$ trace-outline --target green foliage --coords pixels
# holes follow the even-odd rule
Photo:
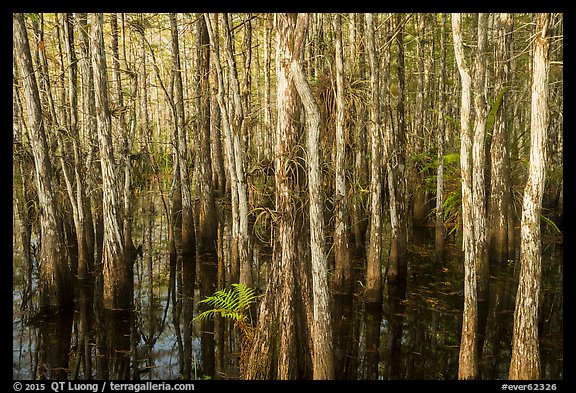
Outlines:
[[[554,232],[558,234],[562,233],[562,231],[561,231],[553,220],[545,216],[543,211],[543,213],[540,216],[541,220],[545,222],[548,226],[552,228]]]
[[[461,192],[461,188],[456,188],[451,192],[449,193],[445,200],[443,204],[444,218],[445,223],[451,224],[452,228],[449,233],[450,234],[456,230],[459,226],[460,221],[459,217],[461,212],[462,199]]]
[[[504,96],[508,89],[508,87],[504,87],[497,97],[491,108],[489,113],[488,116],[486,128],[486,132],[487,134],[491,134],[492,132],[497,113],[502,103],[503,99]]]
[[[239,283],[233,283],[229,289],[218,290],[212,295],[199,302],[199,304],[207,304],[214,307],[203,312],[194,318],[194,320],[203,320],[209,318],[214,318],[218,313],[224,318],[232,319],[236,322],[245,322],[248,317],[245,313],[249,308],[258,298],[255,290]]]

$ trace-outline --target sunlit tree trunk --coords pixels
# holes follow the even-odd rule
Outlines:
[[[477,286],[474,235],[474,227],[472,193],[472,173],[471,152],[472,148],[471,133],[471,90],[472,86],[470,74],[465,58],[461,27],[461,15],[454,13],[452,17],[452,31],[456,61],[461,77],[461,98],[460,121],[461,133],[460,160],[462,183],[462,212],[463,234],[464,266],[464,306],[459,358],[458,379],[473,379],[478,375],[477,354],[477,322],[478,318],[477,301]]]
[[[485,90],[485,86],[487,38],[487,29],[488,13],[479,13],[477,17],[477,47],[476,51],[473,81],[474,109],[474,122],[472,156],[472,171],[473,175],[472,184],[474,242],[477,277],[478,303],[479,318],[478,325],[478,341],[481,349],[486,321],[486,312],[488,304],[489,280],[488,262],[486,248],[487,229],[486,224],[486,191],[485,178],[486,144],[485,140],[487,117]]]
[[[321,127],[320,112],[301,67],[301,53],[303,40],[307,32],[308,24],[308,14],[300,13],[298,17],[294,33],[295,39],[291,65],[294,84],[302,100],[305,111],[308,131],[307,145],[308,151],[308,180],[310,203],[310,242],[312,262],[313,316],[313,325],[311,330],[313,335],[313,379],[334,379],[334,373],[333,354],[331,346],[332,338],[332,327],[329,308],[328,279],[327,259],[324,250],[324,226],[322,188],[322,174],[320,170],[320,161],[319,142]]]
[[[78,243],[78,280],[86,280],[92,267],[87,244],[85,228],[86,224],[85,215],[90,214],[88,205],[85,196],[85,183],[82,175],[83,171],[82,163],[83,159],[81,151],[78,124],[78,110],[77,99],[78,95],[77,82],[77,61],[74,46],[73,24],[74,22],[72,14],[63,14],[64,40],[64,45],[67,61],[69,65],[67,74],[68,78],[70,128],[69,132],[72,141],[74,162],[73,169],[74,176],[73,177],[75,188],[68,187],[70,199],[73,209],[73,213],[77,239]]]
[[[300,104],[297,91],[292,81],[291,65],[295,39],[296,15],[279,13],[276,17],[277,33],[276,67],[277,87],[277,123],[275,139],[275,166],[276,204],[277,220],[275,229],[273,257],[268,272],[268,284],[260,305],[259,318],[245,377],[249,379],[295,379],[305,375],[310,349],[306,349],[309,338],[306,320],[299,311],[306,303],[304,296],[311,296],[301,282],[307,278],[306,262],[299,257],[300,216],[297,209],[299,194],[295,191],[304,185],[299,181],[297,147],[301,131],[299,123],[300,113]]]
[[[238,262],[233,261],[234,264],[239,264],[239,282],[249,287],[252,287],[251,253],[248,247],[248,238],[249,234],[248,229],[248,200],[245,167],[245,155],[241,140],[242,136],[247,132],[248,122],[245,117],[244,109],[242,105],[242,97],[238,78],[238,74],[233,54],[233,36],[227,13],[221,14],[222,30],[224,41],[224,53],[229,69],[228,73],[230,84],[232,104],[231,102],[232,114],[230,123],[231,129],[231,153],[233,156],[230,170],[234,172],[238,204],[238,210],[236,218],[237,226],[236,241],[238,249]]]
[[[520,274],[515,307],[512,346],[512,354],[509,372],[509,379],[539,379],[541,375],[538,324],[538,316],[541,294],[542,266],[542,257],[540,227],[540,219],[545,182],[548,120],[548,77],[550,65],[549,56],[549,34],[550,14],[540,13],[535,15],[536,21],[536,34],[533,52],[533,76],[531,94],[531,121],[530,162],[528,172],[528,178],[524,191],[521,227],[520,262]]]
[[[351,257],[348,240],[349,227],[348,208],[348,199],[346,177],[346,151],[345,128],[346,103],[345,98],[346,93],[344,83],[344,58],[342,42],[342,31],[341,15],[337,14],[333,16],[333,26],[335,34],[336,92],[336,150],[334,210],[335,219],[334,228],[334,237],[335,273],[334,280],[336,292],[351,294],[353,287],[353,274]]]
[[[102,292],[103,288],[102,267],[103,228],[101,176],[100,165],[96,165],[99,150],[97,138],[96,107],[94,93],[94,80],[91,62],[90,30],[87,14],[80,12],[77,16],[78,47],[79,51],[78,62],[81,82],[82,116],[82,139],[87,148],[87,155],[85,161],[85,167],[88,172],[85,178],[87,201],[92,207],[92,214],[86,214],[87,221],[85,228],[87,232],[86,238],[89,258],[92,258],[92,273],[89,277],[88,283],[92,288],[87,288],[87,292],[93,294],[93,309],[95,326],[102,326]],[[108,368],[106,356],[98,356],[95,361],[96,369],[96,377],[105,379]],[[96,337],[96,353],[101,354],[105,352],[104,344],[105,340],[103,329],[94,329],[99,333]],[[86,359],[85,363],[89,366],[90,360]]]
[[[77,79],[78,64],[74,46],[74,18],[72,14],[64,14],[64,44],[67,61],[69,65],[67,74],[68,78],[70,123],[70,135],[72,140],[74,163],[74,177],[75,189],[68,187],[72,206],[78,246],[78,267],[77,271],[78,287],[78,310],[80,320],[78,326],[80,338],[79,343],[84,369],[84,373],[87,379],[91,379],[91,355],[90,330],[92,310],[93,285],[91,280],[94,266],[93,247],[89,246],[92,230],[91,208],[86,193],[86,182],[84,178],[85,169],[79,130],[78,94]]]
[[[122,232],[120,225],[120,205],[117,178],[117,173],[113,150],[111,123],[108,94],[108,79],[106,73],[106,66],[103,39],[102,14],[92,14],[92,26],[91,45],[93,50],[92,57],[92,67],[94,75],[95,94],[97,113],[97,125],[99,145],[101,156],[101,162],[104,204],[104,246],[103,253],[104,275],[104,307],[111,309],[130,307],[132,294],[129,288],[123,286],[127,281],[127,266],[125,262]]]

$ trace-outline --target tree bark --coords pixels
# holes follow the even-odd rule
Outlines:
[[[23,14],[13,14],[13,29],[14,45],[17,55],[18,65],[22,78],[28,123],[29,138],[34,159],[36,184],[39,198],[41,236],[42,242],[40,253],[41,266],[40,275],[40,304],[45,307],[60,307],[71,306],[73,300],[70,273],[62,236],[62,228],[55,187],[52,176],[53,170],[50,160],[46,131],[44,126],[43,117],[38,88],[34,74],[29,42],[25,26]]]
[[[307,146],[308,150],[308,180],[310,204],[310,241],[312,264],[312,280],[314,316],[312,329],[313,339],[313,379],[334,379],[334,372],[333,355],[331,346],[332,338],[332,327],[330,317],[329,304],[327,259],[323,247],[324,226],[322,188],[322,174],[320,170],[320,163],[319,140],[321,128],[321,119],[319,110],[300,64],[301,52],[308,25],[308,15],[300,13],[298,17],[294,33],[295,39],[292,56],[291,68],[294,84],[303,103],[306,116],[306,122],[308,130]]]
[[[513,224],[508,220],[508,210],[511,203],[511,194],[509,160],[508,143],[508,133],[506,129],[506,125],[508,118],[507,92],[510,85],[510,60],[512,45],[513,14],[503,13],[497,16],[498,26],[496,56],[495,82],[496,86],[494,92],[502,99],[494,119],[490,152],[490,195],[488,201],[488,230],[487,237],[489,260],[491,266],[498,267],[504,267],[508,258],[508,227]]]
[[[477,299],[477,286],[474,235],[474,220],[473,216],[471,148],[472,144],[470,133],[471,115],[471,76],[465,58],[461,27],[461,14],[452,14],[452,28],[455,56],[461,79],[461,104],[460,117],[461,137],[460,160],[462,183],[462,209],[464,264],[464,305],[461,340],[460,346],[458,376],[459,379],[474,379],[478,376],[477,353],[477,322],[478,318]]]
[[[298,120],[300,116],[300,104],[297,91],[292,81],[291,67],[295,37],[296,16],[289,14],[278,14],[276,18],[277,32],[276,68],[277,84],[277,123],[275,139],[275,170],[277,226],[275,228],[275,240],[272,261],[269,268],[267,289],[261,302],[258,322],[245,377],[249,379],[292,379],[301,378],[306,375],[309,350],[308,345],[310,337],[307,331],[307,322],[301,311],[306,309],[307,302],[305,298],[309,296],[307,279],[309,275],[305,261],[299,257],[299,243],[301,215],[298,211],[300,189],[304,185],[299,181],[297,147],[301,131]]]
[[[335,34],[336,92],[336,162],[335,166],[334,213],[335,218],[333,239],[334,247],[335,265],[334,288],[337,293],[350,294],[353,289],[353,274],[351,256],[348,240],[349,226],[348,205],[346,175],[346,154],[345,123],[346,107],[344,79],[344,58],[342,42],[342,31],[341,15],[337,14],[333,16],[333,26]]]
[[[486,58],[487,42],[487,29],[488,13],[478,13],[477,48],[475,58],[475,67],[473,81],[474,103],[474,122],[472,156],[472,167],[473,177],[472,181],[473,219],[478,298],[479,319],[478,324],[478,347],[482,347],[484,332],[486,321],[489,292],[489,280],[488,262],[486,248],[487,238],[486,215],[486,191],[485,178],[486,144],[485,140],[487,117],[485,90]]]
[[[542,267],[542,257],[540,229],[540,219],[545,182],[546,166],[546,148],[548,120],[548,78],[550,63],[548,54],[550,42],[548,30],[551,18],[550,14],[540,13],[536,16],[536,33],[532,66],[533,77],[531,93],[531,119],[530,162],[528,172],[528,178],[524,192],[521,228],[520,261],[520,271],[519,282],[516,298],[512,344],[512,353],[509,374],[509,379],[539,379],[541,375],[538,324],[538,315],[541,293]]]
[[[369,126],[371,142],[371,166],[370,191],[370,230],[369,247],[367,257],[366,288],[365,297],[367,302],[381,302],[383,297],[382,290],[382,190],[382,135],[380,115],[379,76],[379,70],[376,55],[376,47],[374,29],[373,14],[365,14],[367,41],[366,45],[369,59],[370,75],[370,87],[371,93]]]
[[[94,76],[94,84],[95,102],[97,110],[97,126],[102,176],[103,214],[104,235],[102,256],[103,264],[103,302],[105,327],[107,332],[108,353],[110,365],[110,377],[116,379],[123,379],[128,377],[128,370],[130,343],[130,323],[132,306],[133,284],[132,265],[125,257],[124,241],[121,223],[122,212],[117,180],[119,175],[114,156],[112,138],[112,126],[110,114],[106,57],[104,49],[103,26],[103,14],[91,14],[91,27],[92,68]],[[116,327],[121,330],[112,330]]]
[[[238,249],[239,278],[239,282],[249,287],[252,287],[251,255],[248,245],[248,238],[249,234],[248,227],[248,206],[246,176],[244,165],[245,159],[241,141],[242,135],[246,134],[248,125],[242,104],[242,98],[236,65],[233,55],[233,37],[227,14],[222,14],[221,19],[223,27],[223,31],[225,55],[229,70],[230,85],[232,98],[231,135],[231,144],[233,157],[230,170],[234,172],[234,178],[237,184],[236,188],[238,204],[238,210],[236,218],[237,226],[236,241]]]

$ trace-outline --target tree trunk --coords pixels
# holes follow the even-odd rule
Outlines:
[[[366,234],[369,221],[366,216],[365,202],[365,195],[364,191],[368,188],[369,181],[368,176],[367,144],[369,139],[367,136],[367,112],[364,100],[355,100],[354,105],[355,115],[353,152],[354,151],[354,197],[352,205],[352,224],[354,235],[355,249],[354,253],[356,257],[366,257]],[[363,39],[357,38],[359,45],[351,46],[357,49],[350,53],[350,59],[358,58],[358,69],[356,70],[355,77],[359,82],[362,89],[367,89],[366,62],[366,54],[365,45],[363,45]],[[354,14],[354,23],[355,29],[352,29],[357,37],[363,37],[365,29],[363,21],[362,14]],[[356,62],[350,62],[349,63],[356,64]]]
[[[301,68],[300,60],[303,41],[307,31],[308,15],[300,13],[298,17],[294,33],[295,39],[292,57],[291,69],[295,86],[304,105],[308,134],[307,144],[308,150],[308,180],[310,204],[310,242],[312,262],[312,280],[314,317],[312,329],[313,339],[313,379],[334,379],[334,373],[333,354],[331,346],[332,336],[332,326],[330,318],[328,284],[327,259],[323,247],[324,226],[322,188],[322,174],[320,170],[320,162],[319,141],[321,126],[320,112]]]
[[[427,70],[425,66],[425,53],[426,41],[425,37],[426,23],[424,14],[418,14],[417,63],[418,75],[415,102],[414,133],[413,132],[414,146],[414,154],[418,156],[425,152],[426,147],[425,140],[426,140],[425,131],[427,109],[426,102],[426,88],[427,90],[426,78]],[[409,174],[411,191],[413,195],[412,217],[415,225],[424,225],[427,214],[426,207],[426,190],[422,185],[424,181],[423,176],[420,172],[424,164],[420,158],[410,168]]]
[[[177,144],[182,205],[182,243],[181,247],[182,279],[182,317],[184,322],[183,341],[184,346],[182,372],[184,379],[190,379],[192,374],[192,324],[193,312],[194,290],[196,278],[196,239],[190,186],[191,178],[189,174],[188,155],[185,121],[183,86],[181,74],[181,68],[177,18],[173,12],[170,16],[172,43],[172,61],[174,80],[174,101],[176,116],[176,127],[178,131],[178,137]]]
[[[379,75],[378,63],[376,57],[376,49],[373,18],[373,14],[365,14],[367,41],[366,45],[369,59],[370,73],[370,87],[371,93],[369,126],[371,142],[371,168],[370,191],[370,236],[367,260],[366,285],[365,299],[369,302],[382,302],[382,295],[382,187],[382,134],[380,116]]]
[[[273,258],[268,271],[268,284],[260,306],[259,316],[245,377],[249,379],[288,379],[303,378],[309,351],[307,344],[309,337],[306,331],[307,322],[302,320],[302,314],[299,310],[305,309],[306,302],[303,297],[310,296],[306,289],[308,285],[303,286],[308,276],[305,260],[299,257],[299,221],[301,217],[298,211],[299,196],[297,192],[303,185],[299,179],[296,153],[300,132],[298,121],[300,115],[298,94],[292,80],[291,64],[293,59],[294,34],[296,23],[296,15],[278,14],[276,18],[277,30],[276,72],[277,80],[277,124],[275,140],[275,172],[277,224],[275,231]]]
[[[52,177],[53,170],[49,154],[46,131],[45,131],[39,93],[34,73],[29,43],[23,14],[13,14],[13,35],[19,70],[22,76],[28,123],[29,138],[35,165],[35,174],[39,200],[41,235],[42,241],[40,253],[41,268],[40,273],[40,302],[42,307],[60,307],[71,306],[73,299],[70,273],[62,235],[62,228],[59,208],[57,202],[55,186]]]
[[[443,207],[444,201],[444,142],[446,131],[445,129],[447,125],[445,121],[445,117],[446,97],[445,93],[446,87],[446,55],[446,36],[445,32],[446,18],[446,14],[441,13],[440,49],[441,63],[439,80],[438,113],[437,142],[437,146],[438,150],[437,155],[438,162],[437,175],[436,207],[435,212],[435,256],[437,262],[442,263],[444,259],[444,253],[446,230],[444,224],[444,211]]]
[[[404,51],[402,39],[402,27],[401,14],[396,14],[393,32],[396,31],[396,40],[398,48],[397,70],[398,76],[398,88],[396,108],[397,116],[397,124],[394,128],[388,123],[389,130],[388,147],[384,150],[390,152],[387,165],[390,205],[391,235],[390,252],[390,261],[387,276],[388,281],[405,287],[407,272],[407,244],[406,193],[405,149],[404,112]]]
[[[478,347],[482,348],[487,312],[489,292],[489,276],[486,243],[487,230],[486,223],[486,200],[485,167],[486,156],[485,141],[487,117],[485,91],[487,23],[489,14],[479,12],[477,31],[477,48],[476,52],[473,82],[474,102],[474,123],[472,157],[472,167],[473,177],[472,182],[473,220],[478,299]]]
[[[270,76],[271,58],[272,25],[271,17],[268,13],[264,19],[263,46],[264,44],[264,86],[263,101],[264,108],[263,123],[263,133],[262,137],[263,155],[267,162],[271,160],[272,156],[271,152],[274,141],[271,140],[273,135],[274,135],[272,122],[271,99],[271,80]]]
[[[503,310],[506,287],[504,281],[509,259],[508,250],[508,227],[513,225],[508,219],[508,210],[511,205],[512,189],[510,185],[510,177],[507,122],[508,116],[507,101],[510,78],[509,72],[512,37],[513,15],[501,13],[496,15],[497,30],[496,34],[497,42],[495,57],[496,62],[494,72],[496,101],[494,105],[498,105],[497,113],[493,114],[492,141],[490,148],[490,195],[488,199],[488,220],[487,247],[490,276],[496,277],[496,283],[490,287],[490,301],[482,354],[482,379],[496,379],[498,354],[501,349],[502,336],[504,329],[499,317]]]
[[[452,28],[455,56],[461,78],[461,103],[460,120],[461,134],[460,160],[462,183],[462,211],[463,233],[464,267],[464,306],[459,359],[458,379],[474,379],[478,375],[477,354],[477,322],[478,318],[477,301],[477,286],[474,235],[474,227],[472,193],[472,180],[471,149],[472,145],[470,133],[471,105],[471,79],[464,53],[461,28],[461,14],[452,14]]]
[[[221,19],[223,26],[223,31],[225,54],[229,70],[230,85],[232,98],[231,135],[230,141],[232,149],[231,154],[233,155],[231,171],[234,171],[234,178],[237,184],[236,188],[238,204],[238,210],[236,218],[237,224],[236,242],[238,248],[239,282],[249,287],[252,287],[251,257],[248,245],[248,238],[249,234],[248,227],[248,206],[246,176],[244,168],[244,155],[241,139],[242,135],[246,134],[248,125],[242,104],[242,98],[238,78],[238,74],[235,61],[233,55],[233,39],[232,32],[227,14],[222,14]]]
[[[333,26],[335,34],[336,91],[336,153],[334,201],[334,214],[335,218],[333,239],[335,260],[334,290],[339,293],[350,294],[353,289],[353,274],[351,256],[348,240],[349,226],[346,175],[346,155],[345,122],[346,108],[344,78],[344,57],[342,43],[342,26],[340,13],[333,16]]]
[[[127,378],[129,359],[127,355],[130,350],[130,322],[131,317],[133,280],[131,263],[125,259],[124,241],[122,228],[120,224],[122,215],[121,206],[117,181],[119,175],[114,157],[112,138],[112,128],[108,92],[108,84],[106,58],[104,50],[103,27],[103,14],[91,14],[91,32],[92,66],[94,77],[95,101],[97,112],[97,125],[102,177],[104,238],[102,255],[103,263],[103,302],[105,327],[108,334],[108,355],[110,359],[110,378],[119,379]],[[111,330],[117,326],[123,330]]]
[[[217,213],[214,198],[212,178],[212,165],[210,143],[210,133],[211,129],[210,120],[210,94],[209,90],[210,52],[208,32],[204,18],[200,15],[196,23],[196,27],[198,43],[197,70],[199,98],[197,100],[197,128],[199,132],[198,164],[200,196],[198,230],[197,238],[198,244],[198,260],[200,267],[201,299],[211,295],[216,291],[218,262],[217,245],[218,236],[217,231],[218,226]],[[203,319],[201,329],[202,351],[203,374],[215,378],[214,338],[214,319]]]
[[[508,227],[513,224],[508,220],[508,209],[511,204],[511,190],[508,145],[508,133],[506,126],[509,115],[507,93],[510,83],[510,61],[512,46],[513,14],[503,13],[497,16],[498,26],[496,55],[495,84],[495,92],[501,100],[494,119],[490,152],[490,195],[488,201],[488,226],[487,241],[490,266],[498,269],[504,267],[509,259],[508,252]]]
[[[520,267],[519,283],[516,298],[512,344],[512,354],[509,372],[509,379],[527,379],[538,380],[541,376],[538,324],[538,311],[540,302],[542,271],[542,258],[540,228],[540,219],[545,182],[546,162],[546,147],[548,120],[548,78],[550,63],[548,55],[550,42],[548,36],[548,30],[550,22],[550,14],[540,13],[536,16],[536,34],[533,59],[533,77],[531,95],[531,126],[530,159],[528,178],[524,192],[522,218],[521,224]]]
[[[222,151],[222,142],[220,112],[218,101],[218,76],[216,70],[217,66],[215,62],[220,60],[214,56],[210,56],[210,64],[211,70],[209,74],[209,83],[211,91],[210,112],[210,124],[211,152],[213,185],[220,195],[225,195],[227,186],[226,181],[224,162]],[[219,36],[218,23],[213,23],[214,35]],[[217,20],[217,13],[211,16]]]

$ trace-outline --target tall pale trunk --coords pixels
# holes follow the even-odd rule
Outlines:
[[[487,34],[488,13],[478,13],[477,48],[475,58],[475,67],[473,80],[474,108],[474,122],[472,156],[472,167],[473,177],[472,184],[474,241],[475,245],[475,255],[478,286],[479,316],[479,337],[481,342],[483,335],[482,327],[485,323],[485,311],[488,301],[488,282],[489,276],[486,246],[487,242],[485,169],[486,153],[485,143],[487,116],[485,90]]]
[[[371,157],[370,200],[370,235],[367,259],[366,286],[366,300],[372,302],[382,302],[382,295],[382,203],[382,135],[380,115],[379,76],[379,69],[376,57],[376,50],[373,15],[368,13],[365,15],[367,40],[366,45],[369,59],[370,81],[369,88],[371,92],[369,123],[371,147]]]
[[[63,17],[64,38],[66,58],[69,65],[67,74],[69,95],[68,93],[69,103],[70,135],[72,142],[74,160],[73,165],[75,189],[69,188],[70,201],[73,208],[73,215],[76,232],[78,247],[78,279],[86,279],[91,269],[91,257],[90,257],[86,238],[87,234],[85,230],[86,222],[85,215],[90,214],[89,207],[85,194],[85,183],[82,174],[84,169],[82,164],[83,160],[80,144],[80,140],[78,126],[78,112],[77,65],[77,61],[74,47],[73,20],[72,14],[64,14]]]
[[[366,234],[369,220],[367,219],[363,201],[364,197],[362,190],[368,188],[368,173],[367,146],[369,139],[367,135],[367,116],[368,112],[364,101],[354,101],[354,108],[355,112],[353,153],[354,152],[354,197],[352,205],[351,220],[351,224],[353,228],[355,245],[355,256],[366,256]],[[355,72],[354,77],[361,82],[361,86],[367,89],[366,78],[366,54],[365,45],[362,45],[362,40],[354,38],[354,42],[358,41],[359,46],[350,44],[350,58],[354,59],[358,58],[357,69],[354,68]],[[350,34],[351,41],[354,37],[361,37],[364,35],[365,27],[362,14],[354,14],[351,19]],[[348,62],[352,68],[357,62]]]
[[[548,76],[550,67],[549,52],[550,41],[548,32],[551,16],[545,13],[536,14],[536,34],[533,52],[533,76],[531,92],[531,116],[530,161],[528,172],[528,178],[524,191],[520,241],[520,274],[515,306],[511,361],[509,372],[509,379],[540,379],[541,373],[538,326],[538,314],[541,295],[542,263],[540,220],[545,183],[548,117]]]
[[[342,26],[340,14],[335,14],[332,21],[335,34],[336,92],[336,161],[335,166],[334,211],[335,219],[333,240],[334,244],[335,266],[335,291],[343,293],[351,293],[353,288],[353,277],[352,264],[348,240],[349,225],[346,174],[346,154],[345,121],[346,109],[344,77],[344,58],[342,40]]]
[[[454,13],[452,17],[452,31],[456,61],[461,78],[461,88],[460,131],[461,140],[460,153],[460,161],[462,184],[462,213],[463,235],[464,267],[464,306],[459,357],[458,379],[473,379],[478,375],[477,354],[477,322],[478,318],[477,299],[477,283],[475,257],[473,203],[472,194],[472,174],[471,151],[472,147],[471,134],[471,92],[472,84],[469,70],[465,58],[461,27],[461,15]]]
[[[386,141],[387,146],[384,150],[389,154],[389,159],[386,164],[388,179],[390,201],[391,239],[390,244],[389,267],[387,273],[387,280],[394,284],[402,284],[403,288],[406,282],[407,270],[407,224],[405,203],[406,199],[406,188],[405,151],[404,110],[404,50],[402,38],[402,25],[401,14],[395,14],[394,29],[389,31],[396,31],[395,39],[398,49],[397,63],[398,85],[398,91],[396,104],[397,120],[395,128],[390,123],[386,124],[388,137]]]
[[[303,103],[306,116],[306,123],[308,131],[307,143],[308,157],[308,184],[310,203],[310,243],[312,264],[313,314],[313,325],[311,329],[313,336],[313,379],[334,379],[333,355],[331,346],[332,338],[332,326],[330,316],[328,286],[328,265],[323,242],[324,232],[322,185],[322,174],[320,168],[320,162],[319,141],[321,129],[320,111],[301,67],[301,55],[303,40],[306,34],[308,25],[308,15],[301,13],[298,17],[294,33],[295,38],[292,55],[291,68],[294,84]]]
[[[104,227],[103,262],[103,281],[104,285],[103,302],[104,307],[110,309],[128,309],[132,302],[132,292],[124,285],[128,280],[128,273],[127,264],[124,257],[124,246],[121,225],[121,209],[117,179],[118,175],[113,149],[112,136],[112,129],[108,93],[108,79],[106,73],[107,68],[105,58],[102,20],[103,14],[91,14],[91,21],[92,30],[91,35],[92,61],[92,67],[94,78],[95,102],[97,110],[97,126],[102,176]]]
[[[250,251],[248,247],[248,238],[249,234],[248,227],[248,201],[246,175],[244,168],[244,154],[241,139],[242,135],[246,133],[246,127],[248,127],[248,123],[245,119],[245,115],[242,103],[242,99],[236,64],[233,55],[233,38],[229,20],[227,14],[221,14],[222,29],[224,40],[224,53],[229,69],[229,77],[232,100],[232,114],[230,124],[230,132],[231,140],[226,142],[231,144],[231,151],[232,157],[230,171],[234,171],[234,175],[233,179],[235,179],[238,205],[238,211],[236,217],[234,217],[237,226],[236,241],[238,249],[239,278],[239,282],[247,286],[252,286],[251,258]]]
[[[106,56],[104,47],[103,26],[103,14],[91,14],[90,22],[91,28],[92,68],[94,76],[94,89],[95,103],[97,110],[97,129],[102,177],[102,191],[103,227],[104,231],[102,255],[102,283],[103,287],[102,304],[106,326],[107,360],[110,364],[109,369],[110,377],[116,379],[123,379],[127,377],[129,359],[126,355],[130,347],[130,325],[132,306],[133,287],[132,266],[126,258],[121,221],[122,213],[122,208],[117,180],[120,175],[114,156],[112,137],[112,126],[110,112]]]

